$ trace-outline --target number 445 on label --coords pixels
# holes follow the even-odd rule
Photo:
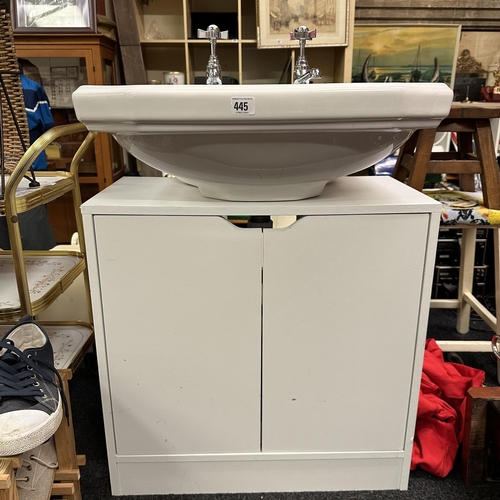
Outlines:
[[[240,114],[255,115],[255,97],[231,97],[231,114]]]

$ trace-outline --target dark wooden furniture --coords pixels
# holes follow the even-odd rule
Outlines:
[[[460,188],[465,191],[474,191],[474,185],[473,174],[481,174],[484,200],[486,207],[493,209],[500,209],[500,185],[496,155],[496,149],[493,143],[490,118],[500,118],[500,103],[454,103],[447,118],[442,121],[436,130],[419,130],[414,133],[401,149],[393,176],[402,181],[406,181],[411,186],[418,190],[423,190],[426,174],[458,174],[460,178]],[[458,152],[433,153],[432,149],[437,131],[442,132],[457,132]]]
[[[454,174],[459,176],[460,188],[464,191],[474,191],[474,174],[481,175],[484,204],[488,209],[500,210],[500,189],[499,172],[496,155],[497,151],[493,141],[490,118],[500,118],[500,103],[453,103],[449,114],[439,125],[436,130],[417,130],[401,148],[393,175],[397,179],[421,191],[427,174]],[[471,308],[486,322],[495,333],[500,333],[500,325],[496,317],[473,293],[473,278],[476,241],[476,226],[468,224],[461,224],[462,234],[460,269],[457,299],[431,299],[431,308],[454,308],[458,310],[457,319],[457,331],[464,334],[469,332]],[[457,132],[458,152],[434,153],[432,149],[437,131],[444,132]],[[499,225],[490,225],[494,233],[494,274],[496,297],[496,312],[500,311],[500,256]],[[490,342],[471,342],[465,341],[446,341],[444,345],[438,343],[443,350],[476,351],[491,351]]]
[[[500,400],[500,387],[475,387],[469,389],[466,402],[466,412],[464,434],[462,445],[461,466],[461,476],[466,486],[472,486],[484,482],[485,474],[486,436],[488,405],[490,401],[496,401]]]
[[[14,39],[17,57],[29,60],[32,64],[34,73],[28,73],[27,76],[41,82],[49,98],[55,125],[64,125],[77,122],[71,99],[71,92],[81,85],[108,85],[116,83],[115,66],[115,41],[108,37],[100,34],[82,34],[78,35],[58,34],[15,34]],[[123,151],[110,134],[98,133],[94,143],[79,163],[78,174],[82,198],[86,201],[122,176],[124,172]],[[47,206],[57,243],[70,243],[72,234],[76,231],[76,222],[73,216],[72,201],[70,197],[61,197]],[[84,134],[76,134],[58,141],[60,152],[54,157],[48,156],[49,170],[69,170],[69,161],[84,138]]]

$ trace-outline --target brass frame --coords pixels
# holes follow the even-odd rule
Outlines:
[[[67,135],[75,134],[87,131],[86,127],[80,123],[54,127],[46,132],[30,146],[10,175],[6,184],[4,201],[0,203],[0,209],[5,211],[20,302],[20,310],[0,311],[0,318],[5,319],[19,317],[26,314],[33,316],[49,306],[69,285],[83,270],[84,276],[86,295],[89,311],[89,318],[92,318],[88,272],[85,263],[86,250],[83,235],[83,223],[80,211],[81,199],[78,175],[78,166],[87,150],[96,137],[97,132],[88,132],[86,137],[72,159],[69,172],[38,172],[38,178],[60,176],[64,178],[53,185],[36,188],[29,194],[18,198],[16,194],[18,186],[35,159],[43,152],[48,145],[58,138]],[[82,259],[82,264],[74,268],[58,282],[58,286],[50,289],[46,300],[39,299],[34,305],[31,301],[24,257],[30,255],[43,255],[47,256],[76,254],[69,252],[55,253],[54,251],[42,252],[23,252],[18,218],[18,214],[57,198],[67,192],[72,192],[74,211],[76,220],[77,230],[80,236],[80,247]]]

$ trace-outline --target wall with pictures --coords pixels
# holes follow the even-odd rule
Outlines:
[[[428,24],[432,23],[443,24],[460,24],[463,30],[493,30],[500,29],[500,2],[495,0],[371,0],[356,0],[355,23],[396,23]]]
[[[356,0],[355,25],[377,25],[391,24],[402,25],[444,25],[453,24],[461,26],[461,34],[456,59],[456,69],[453,87],[456,101],[468,100],[477,101],[486,100],[481,89],[486,85],[494,85],[493,71],[500,66],[500,0],[434,0],[430,2],[426,0]]]

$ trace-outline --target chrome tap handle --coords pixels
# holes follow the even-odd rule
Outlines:
[[[197,37],[209,39],[210,43],[211,52],[206,70],[207,81],[207,85],[219,85],[222,83],[221,78],[221,68],[216,53],[216,43],[218,39],[228,39],[228,31],[220,31],[216,25],[211,25],[205,30],[197,29]]]
[[[291,33],[290,31],[290,39],[293,40],[303,41],[304,45],[307,40],[311,40],[317,36],[317,31],[316,29],[312,30],[310,30],[305,26],[300,26],[299,28],[295,28]]]
[[[308,84],[314,79],[321,79],[322,75],[320,70],[316,68],[312,68],[314,69],[311,69],[301,76],[294,79],[294,84]]]
[[[300,51],[299,56],[297,59],[294,70],[294,83],[310,83],[311,78],[321,78],[321,72],[316,69],[310,71],[309,65],[305,56],[305,48],[307,40],[311,40],[317,36],[317,29],[310,30],[305,26],[300,26],[299,28],[295,28],[290,34],[290,39],[299,41]]]
[[[197,29],[197,37],[201,39],[201,38],[205,38],[210,40],[210,42],[215,41],[218,39],[228,39],[228,30],[221,32],[219,28],[215,25],[209,25],[207,30]]]

